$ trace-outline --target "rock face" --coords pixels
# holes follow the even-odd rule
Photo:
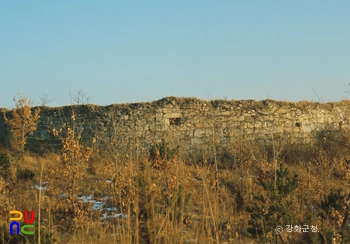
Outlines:
[[[211,148],[213,145],[223,148],[235,143],[241,139],[261,141],[268,140],[272,138],[286,138],[304,143],[310,143],[318,131],[340,129],[348,126],[350,102],[346,101],[331,103],[319,103],[304,101],[294,103],[269,100],[257,101],[252,100],[232,101],[217,100],[213,101],[205,101],[194,98],[184,98],[168,97],[157,101],[144,103],[119,104],[106,106],[88,105],[77,105],[62,107],[41,107],[40,118],[36,132],[28,140],[28,148],[43,149],[57,148],[60,144],[59,137],[53,135],[53,129],[59,131],[63,128],[73,127],[81,133],[83,141],[91,146],[98,147],[113,145],[125,150],[133,150],[137,148],[148,148],[152,144],[159,141],[163,138],[175,145],[180,146],[186,152]],[[6,125],[3,116],[0,116],[0,144],[8,144],[9,138],[9,129]],[[6,113],[10,117],[12,112],[4,110],[0,113]]]

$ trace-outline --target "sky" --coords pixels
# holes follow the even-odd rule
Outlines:
[[[70,105],[80,89],[89,98],[89,103],[102,105],[154,101],[168,96],[195,97],[208,100],[219,99],[235,100],[250,99],[259,100],[270,99],[286,101],[297,101],[306,100],[320,102],[337,101],[350,98],[344,91],[350,87],[350,1],[299,0],[287,1],[278,0],[234,1],[181,0],[121,1],[114,0],[86,1],[81,0],[41,1],[3,0],[0,7],[0,107],[14,108],[13,97],[19,93],[32,100],[34,105],[39,105],[43,97],[47,98],[49,106]]]

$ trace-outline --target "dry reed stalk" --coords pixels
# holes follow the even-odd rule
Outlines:
[[[40,174],[40,181],[39,186],[40,184],[39,193],[38,216],[38,244],[41,244],[41,210],[42,194],[42,180],[43,176],[44,164],[43,160],[39,160],[41,161]]]

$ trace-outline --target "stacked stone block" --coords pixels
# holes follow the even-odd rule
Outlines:
[[[60,142],[59,137],[53,135],[53,129],[60,131],[67,127],[73,127],[82,134],[82,140],[87,144],[113,138],[112,143],[117,143],[126,150],[131,150],[136,147],[147,148],[154,143],[158,142],[164,138],[175,145],[180,145],[184,151],[193,151],[216,146],[224,148],[235,142],[239,139],[243,140],[268,140],[282,136],[301,139],[305,143],[311,143],[317,131],[342,129],[348,126],[350,102],[346,101],[330,103],[320,103],[304,101],[295,103],[270,100],[256,101],[252,100],[230,101],[223,100],[207,101],[194,98],[186,98],[168,97],[157,101],[144,103],[118,104],[106,106],[90,105],[77,105],[61,107],[41,107],[40,120],[36,131],[28,143],[28,148],[56,148]],[[2,115],[0,117],[0,144],[8,144],[9,136],[9,131]],[[6,113],[9,118],[12,111],[2,109],[1,114]]]

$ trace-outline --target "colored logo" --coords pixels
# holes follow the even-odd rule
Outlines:
[[[16,235],[21,233],[24,235],[33,235],[34,233],[34,225],[33,223],[35,218],[35,214],[34,210],[31,211],[25,210],[23,213],[19,211],[13,210],[14,211],[10,211],[10,221],[13,221],[11,222],[10,223],[9,230],[10,234],[13,234],[15,228]],[[23,217],[26,224],[22,225],[22,227],[21,227],[19,222]],[[15,215],[17,216],[12,216]]]

